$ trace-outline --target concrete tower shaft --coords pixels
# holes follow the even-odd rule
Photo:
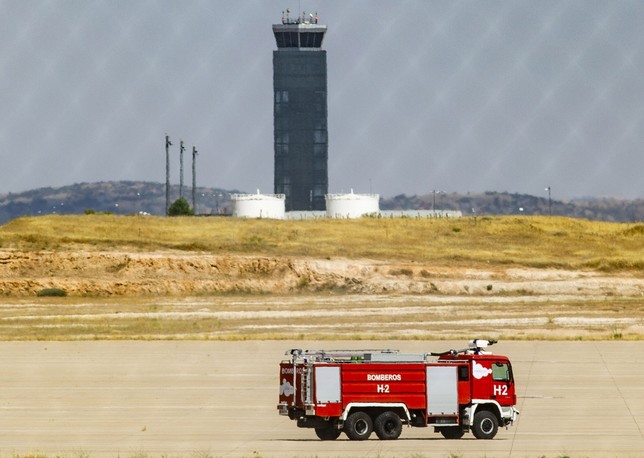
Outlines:
[[[317,15],[292,20],[286,15],[280,24],[273,25],[273,31],[278,49],[273,54],[274,114],[274,193],[286,195],[285,205],[286,211],[297,210],[325,210],[325,196],[328,191],[327,71],[326,51],[321,49],[327,27],[317,23]]]

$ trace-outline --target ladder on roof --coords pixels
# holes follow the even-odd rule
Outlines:
[[[431,352],[427,353],[411,354],[401,354],[399,350],[389,349],[371,349],[349,350],[312,350],[292,349],[286,352],[286,355],[291,355],[293,363],[318,362],[426,362],[430,356],[435,357],[450,354],[454,356],[461,354],[487,354],[483,349],[495,344],[496,340],[475,339],[468,342],[468,348],[457,350],[450,350],[438,353]]]
[[[293,349],[285,353],[292,355],[293,362],[422,362],[426,361],[427,354],[401,354],[399,350],[387,349],[371,349],[349,350],[309,350]]]

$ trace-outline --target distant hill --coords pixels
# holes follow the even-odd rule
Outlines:
[[[632,200],[606,199],[589,199],[565,201],[552,200],[549,207],[548,197],[537,197],[529,195],[492,192],[479,193],[446,193],[408,196],[404,194],[389,198],[381,198],[380,206],[381,210],[419,210],[423,209],[450,210],[460,210],[465,215],[546,215],[550,214],[603,221],[630,222],[644,221],[644,199]],[[134,181],[83,183],[56,188],[41,188],[23,192],[0,195],[0,224],[20,216],[50,214],[81,214],[87,212],[102,212],[118,214],[147,213],[157,215],[165,215],[165,185],[161,183]],[[196,202],[196,215],[223,215],[231,213],[231,194],[241,191],[216,188],[198,187],[195,192]],[[170,204],[179,197],[179,185],[172,185],[170,192]],[[184,186],[184,197],[192,205],[192,189]]]
[[[555,215],[601,221],[624,222],[639,222],[644,220],[644,199],[630,200],[624,200],[609,198],[591,198],[565,201],[553,200],[549,203],[548,198],[522,194],[513,194],[505,192],[487,192],[483,193],[448,193],[407,196],[403,194],[390,198],[385,198],[380,201],[380,209],[419,209],[460,210],[465,215]]]
[[[131,214],[144,213],[156,215],[164,215],[166,202],[165,184],[160,183],[135,181],[83,183],[56,188],[41,188],[23,192],[0,195],[0,224],[20,216],[50,214],[81,214],[87,212],[122,214]],[[196,214],[229,214],[231,210],[230,194],[240,192],[215,188],[197,187],[195,191]],[[170,204],[179,198],[179,185],[172,185],[170,191]],[[184,187],[183,197],[192,205],[192,189]]]

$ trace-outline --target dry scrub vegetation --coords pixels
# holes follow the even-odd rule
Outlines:
[[[0,248],[32,251],[47,250],[94,250],[147,252],[171,249],[187,251],[260,256],[303,256],[317,258],[333,257],[412,261],[454,266],[499,265],[512,264],[529,267],[550,267],[567,269],[644,270],[644,224],[609,223],[556,217],[489,217],[450,219],[415,219],[411,218],[342,220],[328,219],[294,221],[254,220],[223,218],[170,218],[131,216],[87,215],[83,216],[53,216],[15,219],[0,228]]]
[[[145,216],[84,215],[20,218],[0,227],[0,332],[3,339],[367,339],[388,337],[399,339],[460,339],[477,335],[521,339],[641,339],[644,335],[644,224],[607,223],[554,217],[487,217],[452,219],[389,219],[273,221],[224,218],[162,218]],[[66,297],[36,297],[44,290],[67,293]]]

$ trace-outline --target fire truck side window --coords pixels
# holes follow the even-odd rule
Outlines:
[[[458,371],[458,380],[461,381],[468,381],[469,379],[469,366],[459,366]]]
[[[498,381],[510,381],[510,372],[507,364],[497,362],[492,365],[492,372],[493,380]]]

